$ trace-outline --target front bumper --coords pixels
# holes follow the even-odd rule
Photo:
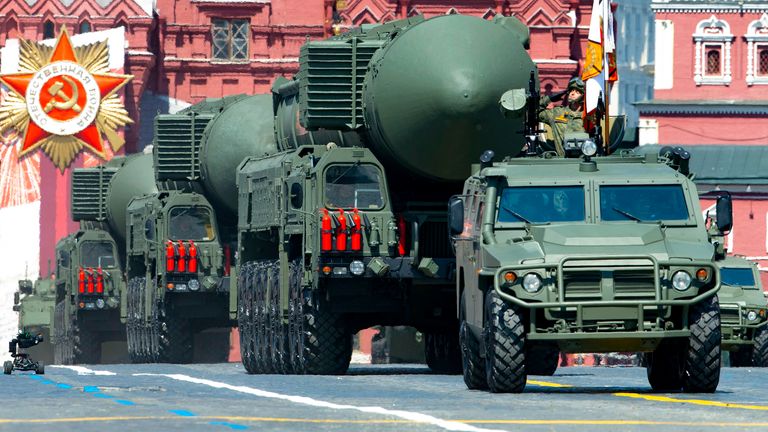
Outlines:
[[[543,314],[531,313],[530,339],[562,340],[570,333],[578,332],[580,339],[599,339],[604,334],[629,336],[635,333],[647,338],[653,332],[659,333],[655,337],[684,337],[688,335],[687,330],[668,327],[661,322],[669,318],[673,306],[688,307],[715,295],[721,286],[711,261],[694,261],[682,263],[660,262],[651,255],[566,257],[555,264],[539,263],[499,267],[493,274],[495,289],[501,298],[522,308],[532,310],[543,310]],[[505,272],[512,271],[520,275],[527,270],[536,270],[547,269],[550,278],[545,280],[543,289],[534,294],[516,291],[502,285],[500,281]],[[696,268],[703,267],[710,270],[710,276],[705,282],[681,292],[662,285],[665,274],[668,278],[679,268]],[[652,281],[653,287],[621,289],[614,275],[622,272],[643,273],[646,281]],[[574,284],[571,288],[566,289],[565,275],[580,272],[602,275],[598,286],[585,289]],[[542,316],[550,322],[559,322],[555,329],[550,328],[545,332],[537,332],[537,316]]]

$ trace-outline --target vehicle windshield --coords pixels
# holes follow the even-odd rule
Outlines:
[[[84,267],[99,268],[110,268],[116,266],[116,260],[112,243],[104,241],[86,241],[80,246],[81,264]]]
[[[169,235],[171,239],[177,240],[211,241],[214,237],[213,227],[209,210],[205,207],[193,206],[191,207],[183,206],[171,208],[169,216],[170,220],[169,229]]]
[[[498,222],[514,222],[537,223],[583,221],[585,217],[585,201],[584,190],[582,186],[548,186],[544,187],[508,187],[502,191],[499,203]]]
[[[325,170],[325,206],[331,208],[381,209],[384,205],[384,200],[381,190],[381,177],[379,169],[372,165],[357,164],[353,165],[333,165]]]
[[[748,268],[720,268],[721,282],[722,284],[732,286],[740,286],[738,287],[757,289],[752,269]]]
[[[619,221],[632,220],[642,222],[654,222],[664,220],[688,220],[689,216],[684,193],[681,185],[602,185],[600,189],[600,209],[601,219],[605,221]]]

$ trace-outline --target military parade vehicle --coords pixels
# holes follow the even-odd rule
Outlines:
[[[18,290],[14,295],[14,301],[13,310],[18,312],[18,329],[34,335],[42,335],[43,341],[29,350],[34,357],[45,363],[53,363],[53,350],[49,339],[50,335],[51,320],[55,303],[54,281],[50,274],[45,277],[39,277],[34,281],[27,279],[18,281]]]
[[[720,286],[716,250],[722,233],[731,229],[730,195],[717,197],[717,219],[710,221],[715,236],[708,234],[695,186],[688,175],[689,154],[681,149],[638,155],[627,150],[611,156],[594,156],[598,148],[591,139],[582,139],[569,148],[583,152],[581,157],[557,158],[546,152],[542,156],[493,162],[487,153],[480,167],[466,180],[463,194],[449,201],[450,226],[457,257],[457,286],[464,379],[468,388],[504,392],[522,392],[529,374],[550,375],[557,369],[558,352],[645,352],[649,382],[655,391],[713,392],[717,388],[720,370],[720,317],[717,292]]]
[[[526,89],[536,68],[526,51],[530,34],[516,18],[498,17],[492,21],[461,15],[449,15],[426,19],[420,16],[373,26],[364,26],[327,40],[309,41],[301,47],[299,72],[293,80],[277,79],[273,85],[276,153],[268,156],[253,155],[238,168],[238,269],[237,308],[243,363],[250,373],[343,374],[349,366],[353,333],[373,325],[410,325],[424,333],[427,363],[434,371],[460,372],[456,310],[453,288],[455,261],[447,235],[445,204],[470,172],[470,165],[482,149],[513,150],[508,141],[523,129],[522,113],[504,114],[499,107],[501,96],[510,89]]]
[[[125,255],[125,209],[130,197],[154,190],[154,183],[151,177],[152,155],[137,154],[126,157],[118,156],[100,167],[75,169],[73,173],[71,206],[73,219],[80,224],[77,231],[61,239],[56,246],[55,310],[51,334],[55,361],[60,364],[85,363],[97,363],[101,361],[103,343],[113,341],[126,341],[125,315],[121,313],[121,305],[125,300],[125,284],[122,260]]]
[[[768,367],[768,324],[766,300],[756,263],[740,257],[729,257],[719,263],[721,282],[721,287],[719,292],[722,336],[722,349],[729,352],[730,365],[734,367],[754,366],[761,367]]]
[[[193,358],[195,334],[211,328],[229,328],[234,323],[229,316],[230,271],[235,266],[237,193],[235,185],[235,171],[239,163],[247,156],[264,152],[275,147],[272,132],[271,96],[267,95],[247,97],[241,95],[203,101],[177,113],[156,116],[153,150],[154,172],[144,174],[155,179],[159,192],[132,198],[128,206],[127,286],[128,332],[129,353],[134,362],[189,362]],[[230,331],[222,331],[219,336],[228,340]]]

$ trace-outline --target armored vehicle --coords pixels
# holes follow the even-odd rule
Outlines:
[[[189,362],[193,358],[195,333],[212,328],[230,327],[233,323],[229,315],[230,272],[235,260],[237,193],[235,181],[236,167],[246,156],[268,152],[275,147],[272,135],[271,97],[267,95],[247,97],[241,95],[203,101],[176,114],[159,115],[155,121],[155,137],[153,149],[154,171],[153,176],[158,188],[158,192],[134,197],[128,205],[127,277],[128,281],[127,302],[129,354],[134,362]],[[221,332],[228,342],[228,332]],[[222,360],[229,353],[222,350]],[[237,125],[231,121],[234,115]]]
[[[249,157],[238,167],[238,263],[237,310],[243,362],[248,372],[334,374],[346,372],[352,350],[351,334],[373,325],[410,325],[424,333],[427,364],[438,372],[458,372],[460,367],[453,287],[455,262],[446,233],[445,203],[470,173],[470,164],[482,149],[490,148],[501,154],[515,155],[522,146],[509,146],[510,140],[521,136],[523,113],[513,109],[506,115],[498,108],[507,90],[527,88],[532,81],[538,86],[536,68],[526,51],[529,35],[523,24],[513,18],[500,17],[491,22],[469,16],[449,15],[426,19],[419,17],[353,29],[346,34],[319,41],[309,41],[301,48],[299,73],[293,80],[277,79],[273,85],[276,154]],[[244,124],[233,119],[231,130]]]
[[[457,284],[464,380],[469,389],[488,389],[493,392],[522,392],[528,375],[552,375],[557,368],[558,352],[645,352],[649,382],[655,391],[714,392],[718,384],[720,369],[720,317],[717,294],[720,284],[713,237],[706,230],[695,186],[687,174],[688,153],[680,152],[639,156],[627,151],[613,156],[589,158],[595,153],[594,143],[583,141],[584,158],[530,157],[493,163],[489,158],[466,180],[463,194],[449,201],[450,228],[456,250]],[[716,225],[721,233],[730,229],[730,196],[718,197]]]
[[[721,279],[721,288],[719,293],[722,328],[722,348],[729,352],[730,365],[734,367],[751,366],[768,367],[768,324],[766,300],[764,295],[759,273],[755,263],[740,257],[729,257],[719,263]]]
[[[81,224],[78,230],[59,241],[56,246],[56,304],[54,314],[52,337],[55,361],[60,364],[83,363],[97,363],[101,361],[102,343],[110,341],[124,341],[126,337],[124,321],[121,317],[121,304],[124,300],[125,284],[121,257],[125,256],[125,211],[129,197],[154,190],[154,184],[151,177],[152,155],[138,154],[127,157],[119,156],[99,167],[75,169],[72,178],[72,209],[73,219]]]
[[[50,276],[40,277],[34,282],[28,279],[20,280],[18,284],[18,290],[14,295],[14,301],[13,310],[19,312],[19,330],[35,335],[42,335],[44,340],[29,351],[35,358],[49,364],[53,362],[53,349],[49,340],[50,334],[51,320],[55,303],[54,281]]]

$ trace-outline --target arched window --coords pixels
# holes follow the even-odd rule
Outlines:
[[[720,51],[719,47],[708,47],[706,54],[706,75],[711,76],[717,76],[721,75],[721,58]]]
[[[746,83],[751,86],[755,84],[768,85],[768,13],[764,13],[759,19],[751,22],[747,28],[747,32],[744,36],[747,41],[747,56]]]
[[[43,35],[45,39],[54,38],[55,36],[55,27],[53,22],[49,20],[45,21],[45,22],[43,26]]]
[[[79,28],[79,34],[91,32],[92,30],[91,24],[87,21],[84,21],[80,23]]]
[[[695,57],[694,80],[697,85],[728,85],[732,82],[731,63],[731,47],[734,37],[727,22],[713,15],[708,19],[700,21],[693,36],[695,43]]]

